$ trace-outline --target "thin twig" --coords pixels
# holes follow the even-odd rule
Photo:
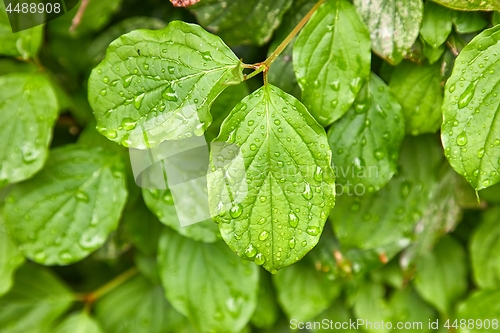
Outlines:
[[[89,2],[89,0],[82,0],[81,6],[79,7],[78,11],[72,21],[72,24],[69,30],[70,32],[74,32],[77,29],[81,22],[81,20],[85,12]]]

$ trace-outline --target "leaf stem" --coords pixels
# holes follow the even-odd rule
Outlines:
[[[276,59],[296,36],[304,26],[309,20],[314,13],[325,0],[319,0],[311,9],[301,20],[293,30],[289,34],[283,41],[272,53],[263,63],[268,67],[273,63]]]
[[[248,68],[254,68],[255,70],[255,71],[249,74],[244,76],[244,80],[246,80],[250,79],[255,76],[264,71],[266,71],[267,67],[265,64],[261,63],[255,65],[251,65],[251,67],[245,67]]]
[[[92,292],[84,294],[76,294],[75,297],[76,300],[86,302],[86,307],[90,306],[97,300],[119,286],[124,283],[138,273],[137,267],[133,267],[119,275],[107,283]]]

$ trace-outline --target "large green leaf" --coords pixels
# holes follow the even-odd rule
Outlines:
[[[247,44],[254,44],[261,45],[266,43],[271,37],[274,29],[279,26],[283,15],[291,5],[292,0],[277,0],[273,1],[263,0],[233,0],[229,1],[209,0],[204,0],[193,7],[193,11],[201,25],[220,36],[223,40],[232,45]]]
[[[500,228],[499,218],[500,216],[500,209],[496,207],[484,213],[483,221],[476,230],[471,238],[470,251],[472,265],[475,281],[480,288],[491,289],[500,288]]]
[[[235,333],[240,331],[250,319],[257,303],[257,293],[259,277],[258,267],[246,261],[240,259],[231,252],[223,242],[207,243],[196,242],[181,236],[171,230],[165,230],[160,239],[158,259],[161,277],[167,298],[178,311],[188,317],[193,325],[201,332],[224,332]]]
[[[500,323],[499,324],[500,312],[500,302],[497,301],[500,297],[500,289],[495,289],[493,290],[482,290],[474,292],[471,296],[458,306],[457,315],[459,328],[457,332],[464,333],[468,333],[493,332],[498,330]],[[474,324],[471,329],[468,326],[469,320],[473,320]],[[460,328],[460,320],[465,320],[465,324]],[[452,324],[454,320],[450,320],[450,324]]]
[[[427,1],[424,6],[424,14],[420,34],[425,41],[433,47],[436,48],[445,42],[452,29],[451,10],[441,6],[431,1]]]
[[[471,11],[481,11],[500,10],[500,3],[496,0],[431,0],[445,6],[451,8],[458,10]]]
[[[43,76],[39,74],[16,73],[0,76],[0,115],[0,141],[4,143],[0,147],[0,187],[6,184],[20,181],[31,177],[42,168],[47,157],[49,144],[52,137],[52,127],[57,116],[58,106],[56,96],[50,82]]]
[[[371,58],[369,32],[353,5],[346,0],[328,1],[319,7],[299,35],[294,45],[293,60],[298,82],[302,90],[302,100],[321,125],[325,126],[329,125],[346,113],[369,75]]]
[[[266,85],[247,97],[238,104],[224,122],[217,141],[225,141],[228,148],[212,149],[211,156],[213,173],[209,173],[209,206],[212,214],[219,223],[222,236],[231,249],[244,258],[254,261],[270,271],[274,272],[299,260],[317,244],[330,209],[334,204],[334,175],[330,165],[331,157],[325,132],[310,115],[302,104],[292,96],[271,85]]]
[[[140,332],[157,333],[172,332],[169,328],[174,326],[172,320],[176,317],[176,312],[167,301],[164,296],[162,288],[154,285],[143,277],[138,276],[118,287],[101,299],[96,304],[96,315],[103,327],[106,333],[135,333]]]
[[[5,222],[13,239],[19,244],[22,251],[27,257],[39,263],[47,265],[72,263],[80,260],[104,244],[110,232],[116,229],[127,195],[125,184],[124,164],[121,156],[110,154],[98,148],[86,148],[75,145],[70,145],[53,150],[45,168],[34,178],[15,187],[9,195],[5,208]]]
[[[0,1],[0,55],[13,56],[20,56],[25,59],[32,58],[37,54],[42,42],[43,32],[43,26],[36,26],[32,28],[13,33],[9,22],[9,18],[5,9],[4,1]],[[23,14],[18,15],[20,20],[24,19]]]
[[[455,301],[459,299],[467,291],[467,267],[466,263],[465,252],[461,244],[450,236],[447,236],[440,241],[432,253],[422,257],[418,263],[414,283],[416,289],[423,299],[430,303],[443,314],[449,314]]]
[[[462,34],[470,33],[482,30],[483,29],[488,26],[488,22],[483,18],[480,12],[453,11],[452,14],[452,21],[456,31]]]
[[[382,285],[371,282],[365,282],[362,284],[357,286],[355,295],[354,295],[353,300],[354,304],[353,309],[355,316],[369,322],[378,322],[382,321],[386,322],[390,322],[392,315],[392,311],[384,297],[385,290]],[[361,327],[365,329],[365,331],[370,333],[381,332],[385,333],[390,331],[385,327],[387,326],[375,327],[366,325]]]
[[[463,175],[476,190],[483,189],[500,181],[499,163],[500,155],[500,124],[499,111],[500,101],[496,96],[500,91],[500,81],[498,75],[500,66],[497,60],[497,55],[500,50],[500,25],[484,31],[473,39],[462,51],[457,58],[453,72],[446,84],[444,100],[442,108],[443,113],[442,138],[446,156],[452,166],[459,174]]]
[[[402,327],[398,328],[398,324],[395,325],[393,332],[430,332],[432,331],[428,324],[429,320],[435,319],[436,315],[435,311],[426,303],[425,303],[411,287],[408,286],[404,289],[395,291],[391,296],[388,304],[392,314],[392,323],[403,323]]]
[[[49,325],[69,308],[73,300],[73,296],[69,289],[52,273],[44,268],[33,266],[35,265],[28,265],[20,268],[16,273],[14,286],[12,290],[0,299],[0,333],[41,333],[45,331]]]
[[[166,139],[172,140],[186,138],[196,135],[201,135],[211,122],[210,107],[215,98],[230,84],[236,84],[243,80],[241,63],[231,50],[224,44],[220,38],[205,31],[199,26],[178,21],[173,21],[163,30],[136,30],[124,35],[112,42],[108,49],[106,57],[92,72],[89,79],[89,100],[97,120],[98,130],[111,140],[128,147],[139,148],[153,148]]]
[[[351,190],[360,186],[371,192],[378,190],[386,184],[396,172],[396,165],[405,131],[404,118],[400,105],[387,85],[376,75],[372,74],[369,81],[365,84],[352,107],[345,116],[331,126],[328,132],[328,138],[333,154],[332,159],[336,170],[337,182]]]
[[[333,281],[329,279],[327,274],[316,269],[311,258],[305,258],[298,263],[280,271],[273,278],[277,291],[277,298],[283,310],[289,319],[295,319],[299,321],[306,321],[312,319],[328,308],[332,303],[335,298],[339,296],[341,290],[339,281]]]
[[[91,317],[85,312],[76,312],[71,314],[54,329],[54,333],[101,333],[103,332],[99,324],[95,319]]]
[[[256,308],[251,318],[251,322],[253,326],[260,328],[269,328],[273,326],[277,320],[280,314],[280,310],[276,298],[276,294],[272,284],[271,275],[267,272],[263,270],[260,270],[260,280],[258,293],[257,304]]]
[[[442,151],[436,138],[431,136],[422,136],[416,138],[410,137],[403,143],[398,164],[398,174],[380,191],[373,194],[363,194],[363,189],[351,189],[352,192],[338,193],[336,208],[331,212],[330,218],[340,243],[346,247],[357,247],[361,249],[375,249],[397,243],[400,249],[407,245],[415,224],[422,216],[429,203],[431,193],[437,181],[435,171],[442,162]]]
[[[393,64],[398,64],[406,55],[417,38],[422,20],[423,16],[423,2],[420,0],[354,0],[354,3],[367,25],[370,31],[373,51],[388,61]]]
[[[17,268],[24,263],[24,258],[18,248],[16,244],[14,244],[7,233],[5,229],[3,215],[3,207],[0,207],[0,296],[6,293],[12,286],[12,277]]]
[[[419,65],[405,61],[396,67],[392,75],[389,85],[398,100],[402,105],[405,118],[406,128],[406,132],[414,135],[418,135],[424,133],[432,133],[437,132],[441,124],[442,119],[441,106],[443,95],[441,84],[440,64],[430,65]]]

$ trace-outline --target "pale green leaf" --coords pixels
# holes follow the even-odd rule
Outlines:
[[[500,310],[500,302],[497,301],[500,299],[500,289],[496,289],[492,290],[481,290],[475,292],[462,303],[458,307],[457,311],[458,325],[460,329],[456,330],[460,333],[480,333],[497,331],[499,326]],[[468,328],[468,325],[464,325],[467,327],[460,327],[460,319],[467,321],[471,319],[478,324],[473,326],[475,328]]]
[[[299,35],[294,45],[293,60],[298,82],[302,90],[302,100],[312,114],[321,125],[325,126],[329,125],[346,113],[369,75],[371,58],[369,33],[361,18],[352,4],[346,0],[328,1],[319,7]]]
[[[111,232],[116,229],[127,195],[125,184],[124,164],[121,156],[108,153],[98,148],[87,148],[76,145],[68,145],[52,151],[46,166],[36,177],[15,187],[6,199],[5,221],[12,238],[19,244],[22,251],[28,258],[44,265],[67,264],[78,261],[103,245]]]
[[[178,315],[165,298],[161,286],[156,286],[141,276],[137,276],[116,288],[97,302],[95,312],[98,319],[106,333],[136,333],[140,332],[157,333],[171,332],[170,327],[174,326],[172,320]]]
[[[480,288],[489,289],[493,289],[500,288],[500,227],[499,219],[500,215],[500,209],[496,207],[487,211],[483,216],[483,221],[475,231],[471,238],[470,247],[470,254],[475,281]]]
[[[421,136],[416,138],[408,137],[403,144],[398,163],[398,174],[383,188],[378,192],[372,194],[364,193],[365,188],[352,188],[348,191],[341,192],[337,191],[337,203],[330,216],[336,234],[341,244],[346,247],[355,247],[366,250],[384,247],[394,244],[400,249],[408,245],[410,236],[416,223],[422,216],[430,201],[430,196],[437,182],[435,171],[442,163],[442,151],[437,138],[430,136]]]
[[[493,26],[500,24],[500,11],[496,11],[493,13],[492,20],[492,25],[495,25]]]
[[[422,298],[432,305],[442,314],[449,314],[455,301],[465,294],[467,287],[467,267],[465,253],[463,246],[449,235],[441,240],[431,253],[425,256],[422,256],[417,264],[414,286]]]
[[[12,282],[13,275],[16,270],[20,266],[24,263],[24,258],[18,248],[13,242],[10,238],[5,229],[3,215],[3,207],[0,207],[0,296],[4,294],[11,289],[13,281]]]
[[[455,30],[459,33],[464,34],[479,31],[483,29],[488,26],[488,22],[482,17],[481,13],[477,12],[453,11],[452,16],[453,25],[455,26]]]
[[[355,329],[357,326],[351,327],[350,323],[357,321],[352,316],[350,312],[347,308],[342,300],[337,300],[334,304],[317,317],[313,322],[308,322],[312,326],[311,331],[315,333],[320,332],[327,332],[358,333],[362,331]],[[328,319],[328,327],[314,327],[314,322],[323,321],[321,320]],[[335,329],[335,325],[340,322],[343,328],[341,330]]]
[[[274,284],[276,288],[278,300],[283,310],[289,319],[295,319],[299,321],[306,321],[314,318],[328,308],[332,303],[335,298],[339,296],[341,289],[341,285],[339,281],[333,281],[323,272],[316,269],[313,260],[309,257],[302,260],[298,263],[280,271],[273,278]]]
[[[176,210],[172,194],[169,189],[164,190],[150,189],[143,189],[142,193],[143,193],[144,200],[150,211],[154,213],[159,220],[164,224],[170,227],[182,235],[197,241],[210,242],[214,242],[221,239],[217,224],[211,220],[207,220],[186,226],[181,226]]]
[[[382,285],[371,282],[365,282],[356,289],[356,293],[354,296],[354,304],[353,309],[355,316],[369,322],[380,322],[382,321],[387,322],[391,321],[392,313],[387,301],[384,298],[385,290]],[[365,325],[364,328],[366,332],[373,333],[386,333],[390,331],[384,325],[378,329],[376,327]]]
[[[19,56],[25,59],[31,58],[37,55],[39,49],[42,43],[43,33],[43,26],[36,26],[32,28],[13,33],[7,13],[5,9],[5,5],[3,1],[0,1],[0,55],[11,56]],[[20,18],[23,19],[23,15],[21,13]]]
[[[391,332],[412,332],[416,333],[425,332],[432,332],[432,331],[428,324],[429,320],[433,321],[436,317],[435,310],[421,299],[415,291],[410,286],[406,286],[405,289],[395,291],[390,297],[388,304],[392,314],[392,323],[403,323],[402,327],[398,329],[397,324],[396,324]]]
[[[353,106],[345,116],[331,126],[328,132],[328,140],[333,153],[332,159],[337,178],[337,182],[352,189],[360,186],[366,188],[368,192],[374,192],[384,186],[392,177],[395,173],[397,168],[396,164],[399,154],[399,150],[404,138],[405,128],[403,114],[399,103],[390,89],[378,76],[372,74],[368,82],[364,85]]]
[[[48,153],[48,149],[52,136],[52,127],[57,117],[58,106],[56,96],[50,82],[43,76],[39,74],[14,73],[0,77],[0,101],[0,115],[0,141],[4,143],[0,147],[0,187],[6,184],[21,181],[31,177],[43,167]]]
[[[210,106],[217,96],[230,84],[237,84],[243,80],[241,63],[231,50],[224,44],[220,38],[205,31],[199,26],[178,21],[173,21],[163,30],[137,30],[124,35],[112,42],[108,49],[106,57],[92,72],[89,79],[89,100],[97,120],[98,129],[111,140],[128,147],[139,148],[153,148],[163,141],[180,139],[202,134],[211,123]]]
[[[201,25],[219,36],[226,42],[233,45],[248,44],[264,45],[271,37],[274,29],[278,27],[284,14],[292,3],[292,0],[277,0],[273,1],[265,0],[232,0],[228,1],[212,0],[204,0],[191,8]]]
[[[371,35],[372,47],[373,51],[388,61],[393,64],[397,64],[403,60],[418,36],[423,16],[423,2],[420,0],[354,0],[354,3],[367,25]]]
[[[500,10],[500,3],[496,0],[431,0],[433,1],[447,7],[458,10],[471,11],[483,11]]]
[[[230,251],[223,242],[207,243],[196,242],[181,236],[174,232],[166,229],[160,238],[158,259],[160,270],[160,274],[167,298],[176,310],[188,317],[193,325],[201,332],[222,332],[235,333],[240,331],[250,319],[257,303],[257,294],[259,275],[258,267],[246,261],[240,259]]]
[[[93,318],[89,316],[86,312],[76,312],[71,314],[54,329],[54,333],[104,333],[100,326],[98,322]]]
[[[420,34],[425,41],[433,47],[436,48],[445,42],[452,29],[452,23],[451,10],[445,7],[439,5],[431,1],[427,1],[424,6],[424,11],[422,25],[420,29]]]
[[[48,270],[44,268],[32,265],[27,265],[20,268],[15,275],[15,283],[13,289],[7,294],[0,299],[0,333],[40,333],[69,308],[73,301],[73,296],[70,290],[52,273]]]
[[[442,106],[443,120],[441,133],[445,153],[452,167],[460,174],[477,190],[483,189],[500,181],[500,175],[498,171],[500,155],[500,118],[498,118],[500,101],[496,96],[500,91],[499,78],[500,66],[497,60],[497,54],[500,50],[500,25],[484,31],[473,39],[462,51],[456,60],[452,75],[446,83],[444,101]]]
[[[440,60],[442,55],[443,55],[446,50],[446,46],[443,44],[436,48],[433,47],[425,42],[423,44],[423,52],[424,56],[428,59],[429,64],[433,64]]]
[[[441,85],[441,74],[440,64],[428,65],[419,65],[406,61],[397,66],[391,77],[389,85],[391,89],[402,106],[405,118],[406,132],[412,135],[437,132],[442,122],[441,105],[443,98],[443,93]]]
[[[334,178],[326,134],[299,101],[272,85],[266,85],[242,100],[233,110],[222,126],[221,133],[215,141],[225,141],[229,147],[211,151],[212,168],[213,172],[208,175],[209,205],[212,214],[219,223],[222,236],[231,249],[244,258],[254,261],[272,272],[296,262],[317,244],[330,209],[334,204]]]

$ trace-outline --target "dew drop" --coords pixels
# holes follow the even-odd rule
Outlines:
[[[122,121],[122,125],[123,129],[129,131],[129,130],[133,130],[136,126],[136,122],[133,119],[129,118],[124,118]]]
[[[305,189],[303,193],[302,192],[303,197],[307,200],[311,200],[313,195],[310,186],[310,184],[306,182],[305,185]]]
[[[293,213],[290,213],[288,217],[288,221],[291,227],[296,228],[298,225],[298,220],[297,216]]]
[[[295,238],[291,238],[288,242],[289,247],[292,249],[295,247],[296,242]]]
[[[165,99],[168,101],[176,102],[178,101],[178,97],[170,84],[164,91],[162,95],[164,99]]]
[[[481,148],[477,153],[478,158],[483,158],[485,152],[484,148]]]
[[[256,145],[252,143],[250,146],[250,150],[255,151],[257,150],[257,146]]]
[[[466,131],[462,131],[457,137],[456,141],[457,145],[461,146],[465,146],[467,144],[468,140],[467,136],[465,132]]]
[[[140,109],[141,106],[144,98],[145,97],[145,93],[143,93],[134,97],[134,106],[136,109]]]
[[[262,231],[259,235],[259,237],[258,237],[260,241],[264,241],[269,237],[269,233],[266,231]]]
[[[256,254],[254,261],[257,265],[263,265],[265,261],[265,258],[262,253],[257,253],[259,254]]]
[[[231,217],[233,218],[237,218],[242,215],[243,209],[241,205],[242,204],[236,204],[235,206],[231,207],[230,212]]]
[[[274,120],[274,122],[275,125],[280,125],[281,123],[282,122],[278,119]]]
[[[323,178],[323,171],[320,166],[317,166],[314,174],[313,177],[316,181],[321,182]]]
[[[455,91],[456,87],[455,83],[454,85],[453,83],[449,88],[449,92],[452,93]]]
[[[257,253],[257,249],[250,243],[247,247],[244,252],[246,257],[250,258],[254,258],[255,257]]]
[[[340,81],[338,80],[331,82],[330,87],[335,91],[339,91],[340,87]]]
[[[105,96],[107,94],[107,90],[106,89],[102,89],[100,93],[101,96]]]
[[[306,230],[307,233],[312,236],[316,236],[320,234],[321,229],[319,227],[313,226],[309,226]]]
[[[208,51],[204,52],[201,52],[202,58],[206,61],[212,61],[213,59],[210,52]]]
[[[475,81],[467,87],[464,91],[459,98],[458,102],[458,106],[459,108],[463,108],[467,106],[469,104],[473,97],[475,92],[476,86],[478,81]]]
[[[378,160],[382,160],[385,156],[385,153],[380,149],[376,149],[378,150],[375,150],[374,154],[376,159]]]
[[[129,75],[124,77],[123,87],[127,88],[128,87],[131,85],[133,79],[133,75]]]
[[[81,190],[78,190],[75,195],[75,196],[78,201],[85,202],[89,202],[89,197],[87,193]]]

